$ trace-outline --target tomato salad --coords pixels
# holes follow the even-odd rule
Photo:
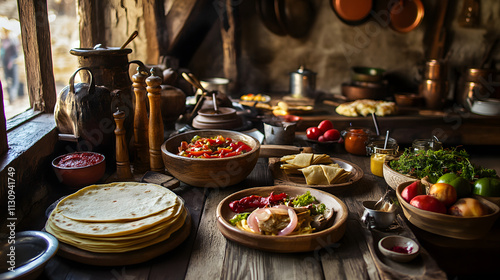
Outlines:
[[[189,143],[186,141],[182,141],[180,146],[178,155],[193,158],[225,158],[240,155],[251,151],[253,148],[241,141],[235,141],[228,137],[224,138],[223,136],[219,135],[215,137],[208,138],[195,135]]]

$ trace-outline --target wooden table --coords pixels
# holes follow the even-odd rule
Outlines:
[[[363,169],[364,177],[349,190],[336,194],[347,206],[349,213],[346,232],[342,239],[332,246],[313,252],[289,254],[266,252],[245,247],[226,239],[219,231],[216,224],[216,206],[225,197],[239,190],[252,187],[274,185],[274,180],[268,166],[268,159],[261,158],[248,178],[238,185],[222,189],[208,189],[196,188],[183,184],[173,191],[183,198],[192,217],[191,233],[185,242],[175,249],[149,261],[137,265],[108,267],[90,266],[56,256],[46,265],[44,279],[210,279],[446,279],[446,273],[438,267],[436,260],[424,247],[419,258],[408,264],[398,264],[383,258],[376,248],[377,242],[381,237],[391,234],[398,234],[417,239],[401,212],[397,220],[401,226],[399,230],[388,232],[366,229],[360,220],[363,210],[361,202],[365,200],[377,200],[385,193],[387,186],[384,180],[371,174],[368,157],[355,156],[346,153],[341,145],[321,146],[313,144],[315,153],[323,153],[352,162]],[[439,237],[433,236],[429,238],[429,233],[421,233],[428,238],[422,240],[434,250],[440,246],[428,241]],[[458,271],[478,272],[471,264]],[[434,255],[442,260],[450,257],[445,251]],[[305,141],[298,139],[296,145],[309,145]],[[454,276],[455,271],[450,268],[448,276]],[[495,266],[491,266],[489,272],[493,271]],[[494,226],[499,229],[498,223]]]

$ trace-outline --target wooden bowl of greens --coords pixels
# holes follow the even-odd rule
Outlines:
[[[383,168],[384,179],[391,188],[396,189],[401,183],[418,180],[428,176],[430,182],[434,182],[444,174],[452,172],[457,174],[471,182],[484,177],[496,177],[496,171],[492,169],[488,169],[474,164],[470,161],[470,155],[463,149],[451,148],[449,149],[443,149],[435,151],[431,150],[414,152],[412,149],[406,149],[398,158],[385,162]]]

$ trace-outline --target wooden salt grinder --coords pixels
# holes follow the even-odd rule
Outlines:
[[[134,115],[134,145],[135,149],[134,166],[134,173],[144,173],[150,169],[149,143],[148,136],[148,120],[146,104],[147,100],[147,93],[146,89],[147,85],[146,83],[147,73],[140,70],[140,67],[137,68],[137,73],[132,76],[133,86],[136,99]]]
[[[164,136],[164,129],[161,112],[161,88],[162,78],[155,75],[155,68],[151,68],[151,75],[146,79],[149,102],[150,113],[149,120],[149,145],[150,163],[151,171],[154,171],[164,173],[165,171],[161,150],[161,145],[163,144]]]
[[[116,136],[116,156],[117,172],[117,176],[119,180],[128,180],[133,178],[133,177],[129,160],[127,144],[125,135],[127,131],[123,127],[124,122],[125,118],[125,112],[118,110],[113,114],[116,125],[114,132]]]

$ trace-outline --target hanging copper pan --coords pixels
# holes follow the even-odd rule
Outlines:
[[[272,0],[256,0],[256,6],[257,12],[261,20],[267,29],[277,35],[281,36],[285,36],[286,32],[280,24],[276,15],[274,1]]]
[[[287,34],[295,38],[300,38],[306,35],[309,31],[314,21],[314,14],[315,16],[314,8],[310,0],[274,0],[275,11],[278,21]]]
[[[390,8],[390,27],[396,31],[403,33],[406,33],[416,28],[421,22],[424,16],[424,7],[421,0],[401,0],[396,3]]]
[[[332,9],[341,21],[349,25],[357,25],[362,23],[366,21],[369,17],[372,10],[374,6],[373,0],[331,0],[330,4],[331,4]]]

